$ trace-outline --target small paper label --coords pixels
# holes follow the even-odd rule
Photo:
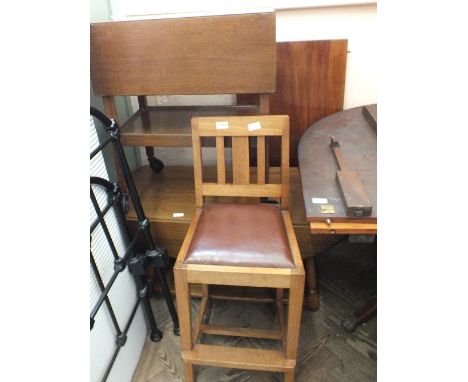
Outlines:
[[[328,200],[327,198],[313,197],[312,198],[312,203],[315,204],[328,204]]]
[[[335,212],[335,210],[333,205],[328,205],[328,204],[326,205],[320,205],[321,213],[324,214],[334,214]]]
[[[255,122],[248,124],[248,130],[250,131],[254,131],[260,129],[261,129],[261,123],[257,121],[258,122]]]
[[[216,122],[216,129],[218,130],[229,129],[229,125],[228,121],[218,121],[220,122]]]
[[[173,215],[173,217],[183,217],[184,215],[184,213],[178,212],[174,212]]]

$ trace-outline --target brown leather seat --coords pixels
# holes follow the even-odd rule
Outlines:
[[[184,263],[191,264],[219,265],[276,268],[295,268],[280,208],[274,205],[236,204],[220,204],[204,205],[201,216],[186,256]]]
[[[294,382],[304,290],[305,271],[288,210],[289,196],[289,117],[284,115],[257,115],[253,116],[223,116],[221,120],[226,121],[229,129],[215,129],[220,117],[192,117],[192,143],[194,158],[195,200],[196,210],[174,266],[174,277],[179,317],[184,378],[185,382],[194,382],[194,365],[240,368],[284,373],[284,382]],[[209,289],[213,285],[276,289],[275,298],[265,300],[274,302],[278,310],[279,330],[267,330],[211,325],[203,319],[210,316],[212,293]],[[204,344],[199,341],[202,334],[253,338],[276,339],[283,345],[281,350],[259,349]],[[271,183],[265,178],[268,169],[266,139],[271,136],[281,137],[281,183]],[[216,139],[217,182],[203,182],[202,137],[212,137]],[[265,197],[278,198],[281,205],[263,204],[207,204],[205,197]],[[198,314],[192,327],[191,287],[194,283],[200,285],[202,297]],[[252,176],[249,164],[251,141],[256,142],[257,162],[257,177]],[[231,163],[225,164],[225,137],[230,137],[232,144]],[[283,309],[283,290],[288,288],[288,310],[286,318]],[[226,169],[232,165],[232,183],[226,182]],[[232,297],[218,295],[217,298],[233,300]],[[249,129],[250,125],[256,123],[257,129]]]

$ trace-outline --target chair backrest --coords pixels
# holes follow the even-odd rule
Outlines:
[[[288,209],[289,187],[289,115],[259,115],[257,116],[203,117],[192,117],[192,136],[194,163],[194,168],[196,207],[202,208],[204,196],[272,197],[281,199],[281,209]],[[281,184],[266,184],[266,148],[265,139],[270,136],[281,136]],[[203,182],[203,171],[201,137],[216,137],[217,183],[212,183]],[[257,155],[257,180],[253,185],[250,181],[249,148],[249,137],[256,137]],[[225,137],[232,137],[232,183],[226,183]]]
[[[275,91],[276,79],[276,57],[275,12],[216,16],[95,23],[91,25],[91,77],[95,94],[105,96],[130,95],[210,94],[271,93]]]

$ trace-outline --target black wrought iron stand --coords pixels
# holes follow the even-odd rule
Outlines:
[[[115,121],[108,118],[98,110],[91,106],[91,115],[101,121],[109,137],[90,153],[90,160],[110,143],[112,143],[123,175],[128,189],[128,194],[123,194],[117,183],[112,183],[107,180],[96,177],[91,177],[90,183],[104,188],[108,195],[108,204],[101,210],[91,186],[90,196],[98,219],[91,224],[91,234],[100,224],[109,243],[114,259],[114,272],[107,285],[104,285],[92,253],[90,255],[91,266],[98,282],[101,292],[100,297],[91,311],[90,320],[91,329],[93,328],[95,316],[104,301],[109,310],[117,335],[117,347],[103,380],[106,379],[121,347],[125,345],[127,332],[136,313],[138,306],[142,302],[151,331],[150,338],[154,341],[159,341],[162,337],[162,333],[157,327],[149,300],[149,291],[144,277],[149,266],[155,267],[157,276],[161,285],[161,289],[173,322],[174,334],[179,335],[179,325],[177,315],[164,272],[165,260],[167,256],[165,250],[155,245],[151,235],[149,223],[144,213],[119,136],[120,136],[119,127]],[[115,315],[108,297],[109,292],[119,273],[123,271],[127,265],[136,282],[138,298],[128,322],[123,331],[119,327]],[[128,244],[123,257],[119,257],[105,221],[104,216],[112,208],[116,209],[118,218],[122,223]],[[128,202],[128,195],[130,196],[137,216],[138,229],[133,238],[131,238],[126,224],[124,211]],[[143,236],[146,248],[145,254],[136,254],[134,248],[141,233]]]

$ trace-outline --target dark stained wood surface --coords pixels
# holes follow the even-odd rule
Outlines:
[[[347,216],[354,217],[371,216],[372,211],[372,207],[366,193],[359,176],[358,172],[354,171],[346,170],[344,171],[336,171],[336,182],[343,202],[345,207]]]
[[[275,89],[276,64],[275,31],[275,12],[249,14],[149,20],[91,23],[91,78],[96,95],[216,94],[233,93],[272,93]]]
[[[334,137],[331,137],[331,148],[337,163],[338,168],[336,172],[336,180],[342,200],[346,208],[347,216],[355,217],[366,216],[370,216],[372,211],[372,207],[363,186],[358,173],[348,168],[345,160],[341,153],[341,149],[338,141],[336,141]]]
[[[331,115],[314,124],[304,133],[299,145],[299,164],[306,215],[309,222],[325,222],[328,218],[332,222],[357,223],[355,222],[377,223],[377,171],[376,167],[377,157],[377,138],[375,130],[368,124],[362,113],[362,106]],[[348,167],[358,172],[364,188],[373,208],[371,216],[355,218],[346,216],[346,209],[339,192],[335,177],[337,166],[333,153],[330,147],[330,136],[335,137],[339,142]],[[332,204],[336,210],[334,214],[320,214],[320,204],[312,204],[312,197],[322,197],[328,199],[328,204]]]
[[[309,126],[324,117],[339,111],[343,110],[345,78],[347,54],[347,40],[326,40],[322,41],[277,42],[277,68],[276,91],[270,97],[270,114],[285,114],[290,116],[290,160],[291,166],[298,166],[297,151],[300,138]],[[270,152],[270,164],[274,166],[279,165],[279,157],[280,149],[278,140],[271,139]]]

